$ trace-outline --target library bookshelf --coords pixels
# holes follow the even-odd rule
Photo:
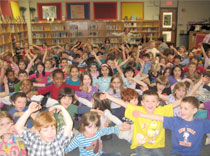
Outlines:
[[[21,43],[22,46],[23,44],[23,43],[28,41],[28,35],[27,24],[23,22],[1,22],[0,25],[0,53],[4,52],[9,49],[10,49],[14,46],[17,41]]]
[[[103,44],[105,39],[105,38],[109,38],[112,44],[121,44],[121,37],[112,34],[123,32],[125,28],[129,28],[131,33],[133,33],[131,41],[131,44],[138,44],[143,35],[149,36],[153,39],[160,37],[160,25],[159,20],[150,20],[130,21],[118,20],[108,21],[104,21],[98,20],[100,21],[65,21],[45,22],[31,22],[32,32],[32,38],[33,44],[40,45],[46,42],[48,45],[63,44],[67,43],[74,44],[78,41],[86,42],[89,38],[92,43],[97,44]]]

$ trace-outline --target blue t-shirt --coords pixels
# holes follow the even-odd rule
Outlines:
[[[152,63],[150,60],[149,62],[144,65],[143,75],[144,74],[148,74],[150,67]]]
[[[12,116],[17,112],[21,112],[19,111],[14,108],[13,108],[9,110],[9,112]],[[31,119],[28,119],[26,125],[27,123],[27,128],[32,128],[32,124]],[[14,120],[15,124],[19,118],[20,117],[15,117]],[[25,112],[28,108],[28,106],[25,106],[25,107],[22,112]]]
[[[177,117],[164,117],[163,126],[166,129],[168,129],[172,131],[172,148],[171,153],[174,154],[180,154],[184,156],[195,156],[200,155],[200,153],[202,146],[203,135],[210,132],[210,122],[209,120],[195,119],[192,121],[186,121],[181,118]]]

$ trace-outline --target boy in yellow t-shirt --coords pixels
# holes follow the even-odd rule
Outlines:
[[[173,107],[175,107],[179,105],[180,101],[176,101],[175,103],[169,105],[163,106],[159,106],[159,98],[157,92],[156,92],[152,90],[148,90],[143,93],[142,100],[141,102],[142,106],[137,106],[130,104],[136,101],[138,104],[138,100],[137,98],[133,99],[129,99],[129,101],[124,101],[120,99],[113,97],[110,95],[106,93],[106,97],[112,101],[126,108],[125,115],[125,117],[133,121],[133,135],[132,140],[131,149],[135,149],[136,152],[138,156],[142,155],[147,156],[162,156],[164,155],[162,150],[165,146],[165,130],[163,127],[163,123],[159,121],[149,119],[141,118],[134,118],[133,113],[137,110],[143,113],[154,114],[171,117],[172,115],[173,117]],[[129,92],[126,93],[128,94],[122,95],[123,99],[127,99],[126,98],[125,96],[130,97]]]

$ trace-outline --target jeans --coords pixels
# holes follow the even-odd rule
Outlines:
[[[142,146],[140,146],[136,148],[135,151],[137,155],[138,156],[165,156],[163,152],[162,148],[156,148],[152,149],[146,148]]]
[[[121,156],[121,154],[119,153],[104,153],[100,156]]]

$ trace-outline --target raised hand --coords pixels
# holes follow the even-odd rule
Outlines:
[[[28,108],[28,111],[29,109],[30,113],[33,113],[41,109],[41,105],[40,104],[35,102],[31,102]]]

